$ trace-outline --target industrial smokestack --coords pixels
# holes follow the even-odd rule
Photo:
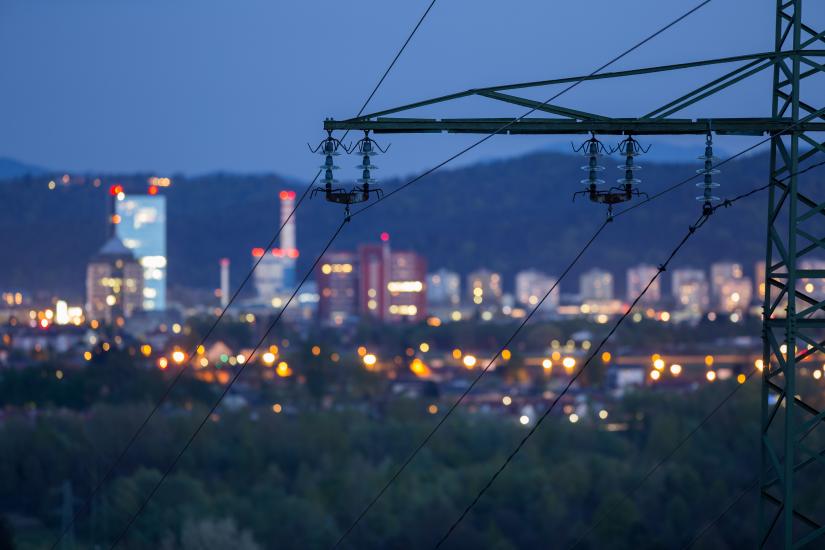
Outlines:
[[[230,296],[230,261],[227,257],[220,260],[220,301],[222,309],[228,307]]]
[[[295,215],[289,217],[294,207],[295,201],[295,191],[280,191],[279,197],[281,202],[280,207],[280,218],[282,223],[286,222],[280,236],[280,247],[286,257],[297,257]]]

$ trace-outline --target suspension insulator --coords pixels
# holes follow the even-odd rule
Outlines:
[[[588,191],[595,191],[605,183],[604,180],[598,177],[598,173],[605,170],[604,166],[599,164],[599,158],[603,155],[607,153],[606,149],[600,141],[591,134],[591,138],[584,142],[576,151],[581,151],[587,160],[587,164],[579,168],[587,173],[587,178],[580,180],[581,183],[585,185]]]
[[[629,136],[619,144],[618,150],[625,158],[624,164],[618,166],[619,169],[624,171],[624,177],[617,179],[617,183],[619,183],[627,193],[632,193],[635,188],[641,183],[641,179],[637,178],[635,173],[643,168],[635,162],[635,158],[646,152],[637,141],[631,136]]]
[[[702,189],[702,195],[696,197],[697,201],[703,202],[705,211],[711,210],[713,203],[721,201],[719,197],[713,195],[714,189],[720,187],[720,184],[714,181],[713,176],[721,172],[713,166],[719,160],[713,153],[712,133],[709,131],[706,138],[705,154],[697,158],[704,161],[704,167],[695,172],[703,175],[703,181],[696,184],[696,187]]]
[[[361,164],[356,167],[361,171],[361,176],[357,181],[369,190],[369,184],[376,183],[372,175],[371,171],[379,168],[371,162],[371,157],[384,152],[369,136],[369,132],[365,132],[365,137],[356,144],[356,148],[357,154],[361,155],[362,159]]]

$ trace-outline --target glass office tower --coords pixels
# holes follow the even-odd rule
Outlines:
[[[115,211],[119,218],[116,227],[116,233],[126,247],[131,250],[144,270],[143,309],[147,311],[163,311],[166,306],[166,272],[167,266],[166,243],[166,204],[165,197],[158,195],[126,195],[116,201]]]

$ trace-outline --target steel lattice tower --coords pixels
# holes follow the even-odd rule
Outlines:
[[[568,134],[663,135],[707,134],[767,136],[771,142],[768,207],[763,330],[764,341],[761,428],[760,509],[760,547],[798,548],[825,539],[825,502],[815,484],[816,467],[825,468],[825,433],[825,398],[798,378],[799,371],[825,355],[825,297],[814,297],[809,285],[825,290],[825,263],[812,261],[818,253],[825,253],[825,186],[810,184],[800,190],[800,181],[810,182],[813,178],[797,178],[796,172],[825,157],[825,89],[825,6],[821,0],[805,3],[817,10],[820,29],[805,23],[802,0],[777,0],[774,51],[684,63],[472,89],[340,121],[331,119],[324,120],[324,131],[359,130],[386,133]],[[714,65],[736,65],[733,69],[642,116],[615,118],[505,93],[530,88],[636,76]],[[676,118],[672,115],[750,77],[773,69],[771,116],[749,118]],[[400,118],[390,115],[473,96],[530,108],[530,116],[517,118]]]
[[[813,296],[812,289],[825,280],[825,268],[808,260],[825,249],[823,220],[825,195],[812,185],[802,189],[796,173],[809,158],[825,153],[823,145],[801,127],[785,135],[774,136],[771,143],[770,170],[771,186],[768,212],[763,331],[765,343],[762,394],[760,508],[762,546],[781,541],[784,548],[799,548],[825,535],[825,509],[807,494],[817,478],[812,475],[815,467],[824,465],[822,451],[815,447],[815,437],[825,416],[818,393],[800,383],[799,372],[805,362],[825,351],[823,335],[825,302]],[[786,55],[778,56],[773,68],[772,118],[789,117],[795,123],[810,115],[820,119],[825,105],[825,85],[821,79],[823,71],[822,58],[814,59],[805,50],[812,45],[823,42],[824,33],[804,24],[802,0],[779,1],[776,10],[775,51]],[[801,146],[809,149],[801,153]]]

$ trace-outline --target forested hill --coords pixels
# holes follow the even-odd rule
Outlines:
[[[604,218],[605,209],[582,198],[572,201],[573,193],[581,189],[581,157],[552,153],[543,153],[451,170],[443,170],[427,177],[353,219],[333,247],[346,250],[360,242],[377,240],[381,230],[390,232],[394,247],[420,251],[427,257],[431,268],[446,267],[464,273],[482,266],[503,272],[507,288],[515,271],[531,267],[558,274]],[[0,183],[0,288],[48,289],[82,296],[85,264],[104,240],[105,192],[111,182],[123,183],[128,191],[145,189],[148,175],[105,176],[101,187],[94,187],[89,176],[84,185],[62,185],[56,176],[29,176]],[[213,174],[199,177],[173,177],[174,185],[162,191],[168,198],[168,247],[170,284],[209,288],[218,285],[218,258],[230,257],[236,282],[250,264],[250,248],[265,245],[279,224],[277,191],[287,188],[301,192],[305,183],[286,180],[278,176]],[[643,261],[657,264],[698,214],[696,180],[615,220],[581,262],[581,268],[599,266],[613,270],[620,277],[627,266]],[[679,264],[706,266],[710,261],[727,258],[744,262],[748,271],[764,252],[766,193],[739,202],[732,210],[722,210],[680,255]],[[317,199],[306,201],[297,214],[302,267],[309,265],[343,215],[341,207]],[[768,156],[762,155],[728,163],[717,178],[723,185],[718,193],[728,197],[765,183]],[[643,190],[653,194],[695,173],[697,164],[646,164],[640,174]],[[619,177],[618,159],[607,159],[605,177],[610,182]],[[381,181],[385,190],[393,189],[404,180]],[[575,291],[576,283],[562,284],[562,291]],[[54,191],[47,187],[53,177],[59,183]],[[822,177],[814,171],[805,177]]]

